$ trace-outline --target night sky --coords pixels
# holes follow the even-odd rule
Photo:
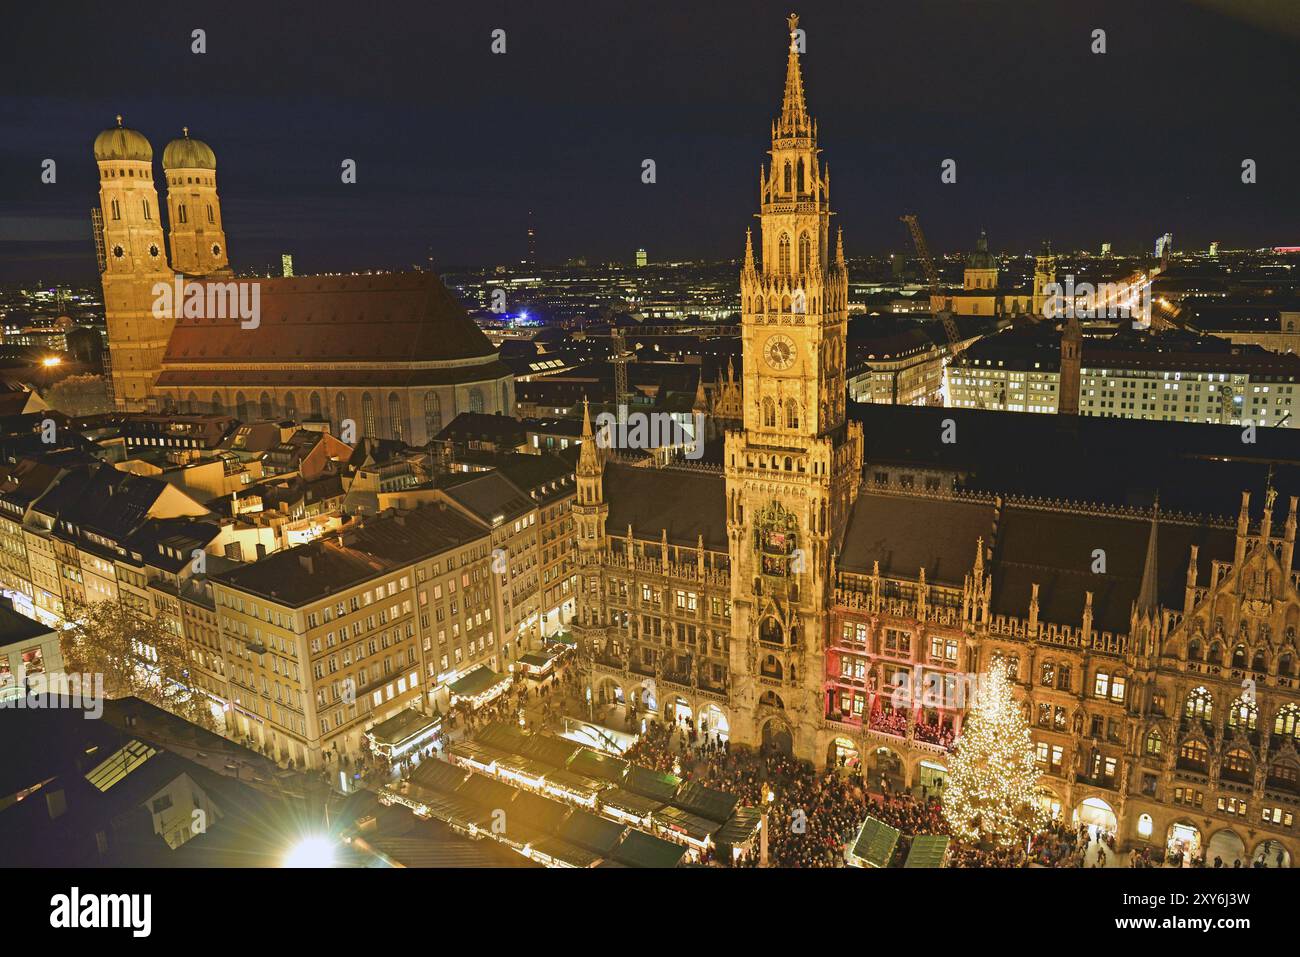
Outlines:
[[[138,3],[122,0],[94,4],[22,3],[0,13],[7,40],[0,61],[0,280],[92,280],[96,273],[87,215],[98,199],[92,140],[118,113],[152,140],[159,180],[162,147],[186,125],[214,148],[232,261],[238,270],[269,266],[290,250],[300,272],[434,264],[440,268],[517,262],[525,253],[527,211],[533,209],[541,260],[630,260],[639,245],[655,260],[737,258],[757,203],[757,178],[784,83],[787,2],[490,2]],[[1300,78],[1300,5],[1292,0],[1007,0],[860,0],[797,5],[808,40],[803,76],[832,176],[831,200],[851,255],[908,248],[899,213],[916,210],[936,250],[969,248],[983,225],[995,250],[1020,253],[1048,237],[1060,248],[1150,250],[1156,234],[1171,230],[1177,247],[1300,245],[1300,136],[1295,97]],[[341,184],[340,163],[349,157],[359,165],[357,185]],[[958,184],[940,184],[940,162],[957,159]],[[41,160],[58,161],[58,184],[40,183]],[[1242,159],[1258,162],[1258,184],[1241,184]],[[1107,54],[1090,53],[1092,29],[1107,30]],[[191,54],[191,30],[207,30],[207,54]],[[494,28],[507,31],[507,54],[489,51]],[[640,182],[644,158],[656,160],[658,183]]]

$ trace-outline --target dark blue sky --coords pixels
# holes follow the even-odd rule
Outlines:
[[[0,63],[0,280],[94,278],[87,214],[98,198],[91,142],[119,111],[160,149],[184,125],[214,148],[232,258],[238,268],[269,264],[291,250],[301,271],[402,266],[432,258],[438,267],[515,262],[524,254],[527,211],[533,208],[542,260],[630,258],[639,245],[655,259],[738,257],[756,202],[756,182],[784,77],[786,1],[465,3],[122,3],[26,5],[3,13],[9,44]],[[799,5],[808,43],[804,78],[832,176],[832,200],[851,255],[906,247],[900,212],[916,210],[936,249],[968,248],[983,224],[996,250],[1023,251],[1048,236],[1060,247],[1149,249],[1157,233],[1172,229],[1180,247],[1300,244],[1300,140],[1294,103],[1300,72],[1300,5],[1290,0],[887,0]],[[1248,156],[1259,163],[1258,184],[1242,186],[1239,163]],[[57,185],[40,184],[40,163],[47,156],[59,162]],[[957,159],[958,184],[940,184],[939,163]],[[339,182],[344,157],[358,161],[358,184]],[[1094,27],[1108,31],[1105,56],[1088,50]],[[507,30],[507,54],[490,53],[491,30]],[[190,32],[207,30],[207,54],[190,53]],[[641,183],[642,159],[656,159],[658,183]]]

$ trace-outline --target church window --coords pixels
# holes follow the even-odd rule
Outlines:
[[[468,397],[469,399],[469,411],[476,413],[484,413],[484,398],[482,390],[477,387],[470,389]]]
[[[296,407],[296,399],[291,392],[286,394],[283,402],[284,410],[285,419],[296,419],[297,412]]]
[[[791,429],[795,429],[799,428],[799,408],[798,403],[795,399],[790,399],[785,402],[786,420],[786,428]]]
[[[345,394],[340,392],[336,397],[336,417],[340,429],[342,429],[342,424],[348,417],[348,402]]]
[[[789,194],[792,190],[792,169],[791,164],[787,161],[784,166],[784,179],[783,183],[784,187],[784,193]]]
[[[374,403],[372,396],[368,393],[364,393],[362,397],[363,436],[371,438],[377,437],[376,419]]]
[[[111,201],[111,214],[113,220],[121,220],[119,201],[116,198]]]
[[[142,200],[142,203],[144,219],[147,221],[151,220],[151,214],[149,205],[147,200]]]
[[[213,392],[211,398],[211,413],[219,415],[223,413],[223,403],[220,394],[217,392]]]
[[[248,404],[245,394],[241,391],[236,394],[236,416],[241,420],[246,421],[248,416]]]
[[[805,193],[805,168],[804,161],[802,158],[798,161],[797,170],[797,190],[799,194]]]
[[[790,273],[791,261],[791,242],[788,233],[782,233],[778,246],[778,273],[782,276],[788,276]]]
[[[442,429],[440,402],[438,395],[431,391],[424,396],[424,411],[426,434],[430,440],[439,433]]]
[[[1201,686],[1189,693],[1186,703],[1185,710],[1185,716],[1199,718],[1205,721],[1212,721],[1213,711],[1213,700],[1212,696],[1205,687]]]
[[[762,422],[764,428],[775,428],[776,424],[776,417],[775,404],[771,398],[767,397],[762,400]]]
[[[392,437],[400,442],[405,440],[404,417],[402,413],[400,396],[394,392],[388,397],[388,412]]]
[[[801,234],[799,241],[799,267],[800,275],[807,275],[811,268],[811,243],[807,232]]]
[[[207,213],[207,217],[208,223],[213,224],[215,223],[214,212],[212,204],[208,204],[206,208]]]
[[[260,414],[263,419],[272,419],[274,410],[272,400],[269,394],[265,391],[261,393],[259,401],[259,410]]]
[[[1300,706],[1293,704],[1288,704],[1280,708],[1275,718],[1274,727],[1274,733],[1279,735],[1300,738]]]
[[[1258,710],[1256,704],[1242,696],[1233,703],[1229,712],[1228,719],[1230,727],[1239,727],[1249,730],[1255,730],[1257,726],[1257,720]]]
[[[318,392],[313,391],[310,395],[309,400],[309,404],[310,414],[312,418],[318,420],[323,418],[322,409],[322,399]]]
[[[179,204],[178,209],[178,214],[179,222],[183,224],[188,222],[187,215],[187,209],[185,204]]]

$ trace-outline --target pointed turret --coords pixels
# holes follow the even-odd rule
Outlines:
[[[746,233],[745,249],[743,265],[743,270],[745,273],[752,274],[756,272],[753,249],[752,238],[752,230],[747,228]]]
[[[1158,603],[1158,571],[1157,566],[1159,503],[1157,495],[1153,508],[1151,524],[1143,573],[1136,608],[1137,614],[1151,617],[1155,615]]]
[[[841,227],[837,231],[837,238],[835,256],[835,261],[837,265],[841,267],[845,266],[845,260],[843,242],[843,231]]]
[[[799,19],[797,15],[792,13],[787,20],[790,32],[790,42],[780,127],[783,132],[789,133],[799,131],[806,132],[810,130],[811,125],[807,112],[799,56],[797,27]]]
[[[577,469],[579,475],[600,475],[600,458],[598,453],[597,444],[592,428],[588,400],[584,397],[583,406],[583,416],[582,439]]]

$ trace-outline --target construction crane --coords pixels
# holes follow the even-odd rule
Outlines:
[[[925,237],[915,214],[905,214],[900,218],[908,227],[921,264],[930,285],[932,309],[938,303],[937,316],[942,323],[948,344],[948,357],[949,363],[955,358],[959,350],[960,336],[952,313],[941,300],[940,278],[930,253]],[[979,406],[983,407],[982,400],[978,400]]]
[[[615,391],[616,405],[621,411],[631,405],[631,393],[628,385],[627,364],[633,357],[633,353],[628,350],[623,330],[615,324],[610,327],[614,355],[612,360],[615,367]]]
[[[917,217],[913,214],[905,214],[900,218],[908,227],[919,258],[931,289],[931,298],[932,304],[939,302],[941,297],[939,276]],[[937,315],[943,324],[949,347],[950,357],[956,355],[960,337],[951,310],[944,308],[938,308]]]

